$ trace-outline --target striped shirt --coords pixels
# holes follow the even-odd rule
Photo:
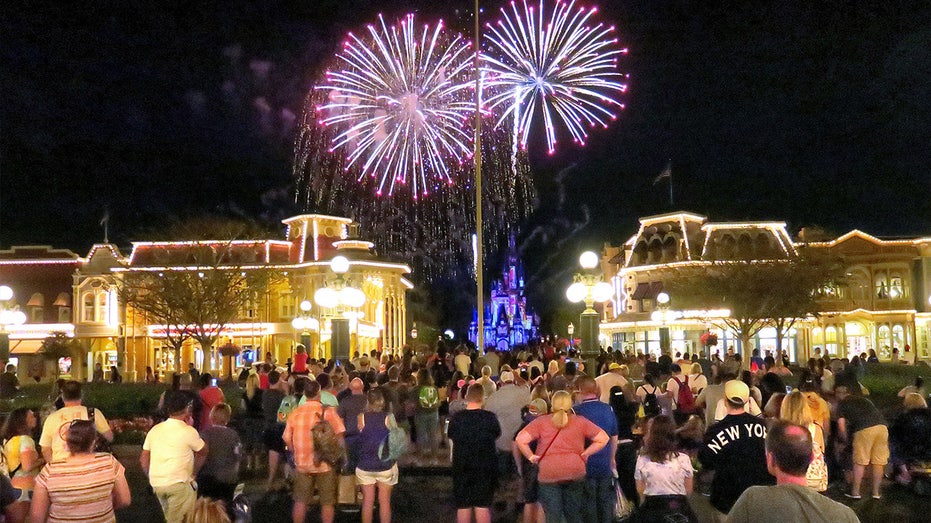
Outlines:
[[[37,487],[44,486],[48,492],[50,503],[48,522],[67,522],[108,523],[116,521],[112,497],[115,486],[116,478],[124,474],[124,467],[109,453],[98,453],[91,455],[82,455],[70,458],[64,461],[50,463],[45,466],[36,479]]]

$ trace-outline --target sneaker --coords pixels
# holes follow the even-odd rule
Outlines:
[[[881,499],[881,495],[874,495],[873,494],[872,499],[876,500],[880,500]]]
[[[850,499],[858,500],[861,499],[861,495],[854,495],[846,492],[845,491],[844,496]]]

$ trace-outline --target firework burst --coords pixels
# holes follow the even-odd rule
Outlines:
[[[617,59],[627,51],[618,47],[613,26],[607,26],[595,20],[597,9],[578,6],[574,0],[541,0],[535,5],[529,0],[521,0],[501,9],[502,18],[494,24],[486,24],[489,51],[482,56],[487,75],[486,85],[491,91],[486,95],[486,106],[499,114],[497,126],[512,118],[514,139],[525,149],[532,122],[538,113],[542,113],[548,150],[552,155],[556,145],[556,122],[561,122],[575,142],[583,145],[588,135],[585,127],[606,126],[624,106],[616,97],[626,91],[625,76],[617,71]]]
[[[374,180],[376,195],[392,194],[401,187],[408,187],[414,199],[427,195],[438,182],[449,185],[455,184],[453,165],[460,164],[473,153],[472,136],[468,123],[474,109],[470,42],[460,35],[445,30],[441,21],[433,29],[428,25],[418,26],[412,13],[395,25],[388,26],[380,15],[378,25],[369,25],[365,35],[359,36],[350,33],[337,59],[341,69],[327,72],[325,83],[318,87],[328,93],[326,102],[318,107],[320,124],[337,129],[330,151],[342,153],[346,159],[345,170],[354,173],[358,182],[368,177]]]

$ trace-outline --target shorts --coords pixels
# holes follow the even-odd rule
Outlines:
[[[863,466],[870,465],[886,465],[890,455],[888,440],[888,430],[886,426],[882,425],[877,425],[855,432],[853,436],[853,460],[854,464]]]
[[[457,509],[476,507],[491,507],[497,487],[498,479],[497,470],[474,469],[476,470],[467,470],[453,471],[453,499]]]
[[[261,437],[263,445],[270,451],[276,452],[279,454],[284,454],[287,450],[282,438],[285,426],[284,424],[276,424],[275,426],[264,429]]]
[[[320,505],[335,505],[337,500],[337,478],[336,471],[331,471],[319,473],[308,473],[295,471],[293,478],[293,494],[294,500],[308,504],[312,502],[315,488],[319,495],[319,501]]]
[[[398,483],[399,473],[397,464],[394,464],[391,469],[383,471],[366,471],[359,468],[354,469],[357,482],[360,485],[372,485],[377,484],[395,485]]]

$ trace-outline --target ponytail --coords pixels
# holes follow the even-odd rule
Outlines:
[[[569,414],[572,409],[572,399],[570,394],[567,391],[561,390],[554,393],[552,399],[552,420],[553,424],[556,428],[561,429],[568,425],[569,421]]]

